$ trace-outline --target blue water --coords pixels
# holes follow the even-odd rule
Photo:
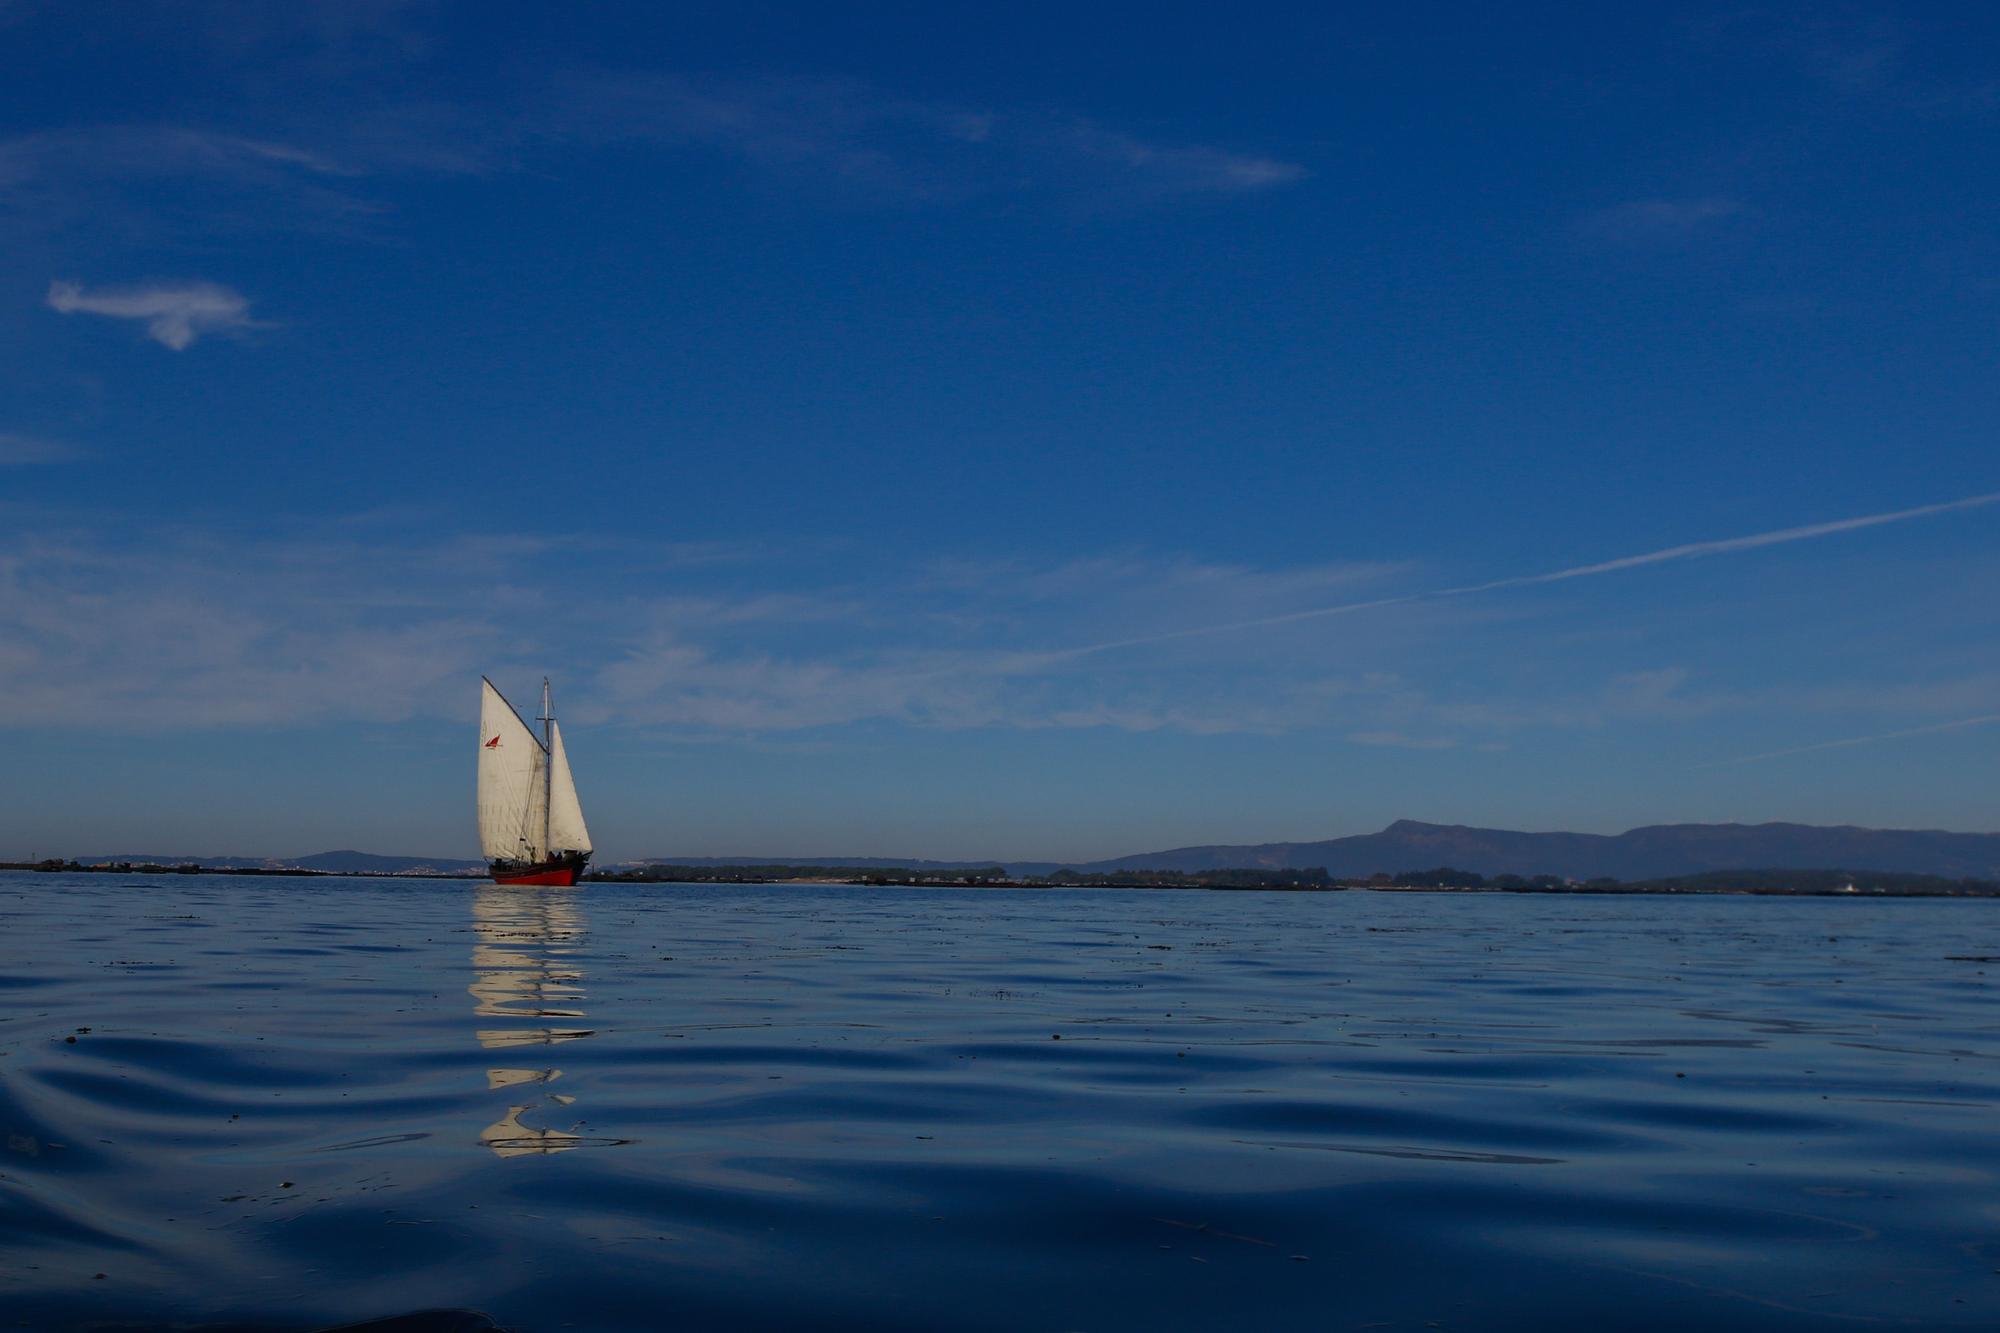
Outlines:
[[[1962,901],[653,886],[517,889],[443,881],[6,874],[0,885],[0,1327],[182,1326],[304,1329],[434,1307],[480,1310],[520,1333],[565,1329],[1757,1328],[1990,1328],[2000,1323],[2000,960],[2000,917],[2000,904]]]

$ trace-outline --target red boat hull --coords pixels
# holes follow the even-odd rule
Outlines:
[[[516,872],[493,872],[492,877],[497,884],[572,887],[577,881],[577,869],[565,866],[553,868],[533,868]]]
[[[489,873],[496,883],[506,885],[570,887],[577,883],[589,860],[589,852],[564,851],[546,860],[530,863],[504,860],[489,862]]]

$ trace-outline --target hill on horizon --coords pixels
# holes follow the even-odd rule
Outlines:
[[[1807,825],[1790,823],[1651,825],[1612,835],[1563,832],[1528,832],[1399,820],[1377,833],[1310,842],[1191,846],[1127,856],[1074,867],[1080,870],[1182,870],[1323,867],[1336,878],[1450,867],[1482,874],[1551,874],[1580,879],[1642,880],[1723,870],[1837,868],[1984,878],[2000,877],[2000,834]]]

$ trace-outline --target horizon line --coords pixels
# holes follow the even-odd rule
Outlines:
[[[1376,836],[1405,824],[1435,829],[1454,829],[1536,836],[1567,836],[1616,839],[1642,830],[1691,827],[1748,829],[1790,827],[1828,831],[1851,830],[1876,833],[1932,833],[1977,836],[2000,836],[2000,830],[1953,829],[1936,826],[1881,826],[1846,823],[1809,823],[1793,819],[1735,820],[1684,820],[1635,824],[1608,834],[1560,828],[1528,829],[1398,818],[1375,830],[1325,837],[1239,842],[1188,843],[1162,849],[1083,858],[1061,858],[1026,856],[968,857],[856,855],[847,857],[806,854],[766,856],[718,855],[643,856],[604,861],[598,865],[687,864],[702,862],[777,865],[823,862],[838,866],[881,861],[886,869],[926,862],[969,867],[1014,862],[1078,867],[1099,862],[1215,847],[1251,848],[1307,845]],[[290,856],[218,855],[207,859],[272,862],[283,865],[314,857],[344,854],[419,862],[481,862],[487,857],[433,856],[365,852],[352,847]],[[26,858],[16,864],[59,862],[98,865],[114,861],[167,865],[202,864],[202,857],[98,853],[87,861],[73,855]],[[2000,714],[1913,730],[1913,734],[2000,721]],[[1864,737],[1799,748],[1798,752],[1860,743],[1889,737]],[[1749,756],[1739,762],[1772,756]]]

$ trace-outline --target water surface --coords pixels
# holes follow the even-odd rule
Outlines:
[[[0,1328],[185,1327],[305,1329],[431,1307],[477,1308],[514,1330],[758,1328],[1148,1330],[1167,1328],[1989,1328],[2000,1322],[1999,905],[1983,902],[1093,890],[1041,891],[602,885],[567,892],[442,881],[2,874],[0,889]]]

